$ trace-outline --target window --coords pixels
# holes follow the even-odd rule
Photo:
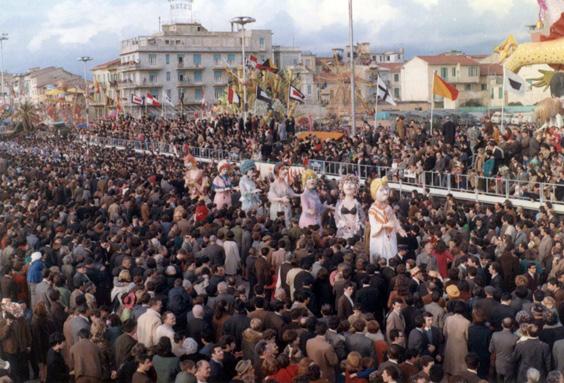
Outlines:
[[[493,99],[494,97],[494,90],[492,87],[490,94],[491,92],[491,97],[489,98]]]
[[[165,56],[165,61],[167,65],[170,64],[170,56],[171,55],[167,54]]]
[[[265,47],[265,41],[264,37],[260,37],[259,40],[259,44],[261,49],[264,49]]]
[[[194,72],[194,81],[197,82],[201,82],[202,80],[202,71],[200,70],[198,70]]]
[[[197,101],[201,101],[203,93],[202,90],[202,88],[196,88],[194,91],[194,100]]]
[[[235,62],[235,54],[233,53],[229,53],[227,59],[228,63],[231,64]]]
[[[166,92],[166,93],[168,100],[172,100],[172,93],[171,89],[167,89]]]
[[[157,55],[155,54],[149,54],[148,59],[149,57],[149,64],[151,65],[155,65],[157,61]]]
[[[481,89],[482,91],[486,91],[487,89],[487,85],[485,84],[481,84]]]
[[[217,81],[221,81],[222,79],[222,70],[214,70],[214,80]]]
[[[185,78],[183,73],[179,73],[178,76],[178,81],[180,82],[184,82]]]
[[[475,66],[472,66],[468,67],[468,72],[469,76],[474,77],[474,76],[478,76],[478,73],[479,67]]]
[[[447,79],[448,75],[448,68],[444,67],[441,67],[440,71],[441,75],[441,76],[443,79]]]
[[[225,93],[225,91],[224,87],[215,87],[214,90],[214,94],[215,100],[217,100],[222,97]]]
[[[451,73],[452,73],[452,77],[456,77],[456,67],[453,67]]]
[[[170,81],[171,79],[171,74],[170,72],[166,72],[166,81]]]
[[[220,63],[221,59],[221,54],[217,53],[214,53],[213,58],[215,64],[218,65]]]
[[[312,94],[312,86],[313,85],[309,84],[307,86],[307,94],[310,95]]]
[[[151,90],[150,88],[150,93],[154,98],[158,99],[158,96],[159,92],[157,88],[152,88]]]
[[[399,74],[394,74],[394,82],[399,82]]]
[[[178,64],[182,65],[183,63],[184,56],[183,55],[179,55],[177,56],[178,62]]]
[[[197,53],[193,55],[193,64],[196,65],[201,65],[201,54]]]
[[[158,76],[157,73],[153,72],[150,72],[149,75],[149,82],[153,83],[157,81]]]
[[[178,89],[178,98],[181,103],[184,99],[184,90],[182,89]]]
[[[465,91],[470,91],[471,89],[471,84],[465,84]]]
[[[394,98],[399,99],[400,97],[400,89],[398,88],[394,88]]]
[[[499,94],[498,98],[501,99],[503,98],[503,89],[504,88],[500,87],[498,89],[498,96]]]

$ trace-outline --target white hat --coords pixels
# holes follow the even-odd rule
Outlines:
[[[198,350],[198,345],[196,341],[192,338],[188,337],[189,338],[185,338],[184,343],[183,341],[182,347],[187,356],[188,355],[195,354]]]
[[[225,160],[221,160],[218,164],[217,168],[219,173],[220,172],[221,172],[223,168],[229,168],[231,166],[228,161]]]
[[[35,252],[31,254],[31,262],[34,262],[41,259],[42,258],[42,254],[39,252]]]

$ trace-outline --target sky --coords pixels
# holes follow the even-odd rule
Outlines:
[[[9,40],[4,42],[4,67],[10,73],[21,73],[32,67],[59,66],[78,74],[82,74],[82,65],[76,58],[86,55],[93,57],[92,66],[117,58],[121,40],[158,31],[159,19],[165,24],[170,19],[168,0],[0,0],[0,32],[9,33]],[[471,54],[488,53],[511,33],[520,41],[529,40],[526,26],[536,22],[538,11],[536,0],[353,0],[355,42],[369,42],[374,51],[404,48],[408,58],[420,54],[434,54],[456,49]],[[273,44],[296,47],[319,54],[328,54],[333,47],[342,47],[348,43],[348,0],[194,0],[193,17],[210,30],[228,30],[231,17],[244,15],[256,18],[255,28],[273,30]]]

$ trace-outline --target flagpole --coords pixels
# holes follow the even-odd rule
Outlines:
[[[375,105],[374,122],[375,120],[374,128],[376,129],[378,125],[378,116],[377,118],[378,110],[378,76],[377,74],[376,81],[377,86],[376,89],[376,100]]]
[[[436,71],[433,71],[432,85],[431,94],[431,108],[430,127],[430,133],[432,137],[433,131],[433,124],[434,104],[434,85],[435,81]]]
[[[501,121],[501,127],[500,129],[503,134],[504,130],[504,109],[506,94],[506,69],[504,65],[502,66],[503,70],[502,90],[503,97],[502,98]]]

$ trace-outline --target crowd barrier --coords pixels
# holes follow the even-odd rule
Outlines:
[[[308,165],[318,173],[330,178],[337,178],[346,174],[353,174],[358,176],[363,182],[368,178],[388,176],[390,187],[397,190],[401,193],[415,191],[440,196],[451,194],[456,198],[471,201],[490,203],[497,203],[509,200],[516,206],[537,210],[547,202],[551,202],[556,212],[564,215],[564,201],[557,201],[556,196],[557,188],[564,186],[550,183],[542,183],[496,177],[485,177],[469,174],[456,174],[440,172],[428,172],[415,173],[407,169],[361,164],[315,160],[311,160]],[[182,147],[171,144],[159,142],[132,140],[118,138],[91,136],[81,136],[81,140],[87,144],[122,149],[128,148],[144,153],[180,157],[185,154]],[[242,159],[239,153],[210,148],[189,147],[189,152],[201,162],[216,162],[222,160],[238,162]],[[273,164],[257,161],[257,167],[262,177],[272,173]],[[303,170],[303,166],[292,166],[293,172]]]

